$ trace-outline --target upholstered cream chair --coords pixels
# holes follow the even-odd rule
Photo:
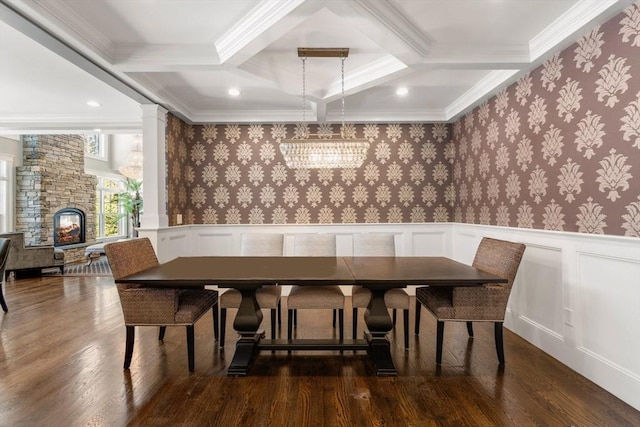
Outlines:
[[[194,323],[208,311],[213,308],[213,319],[214,335],[217,340],[218,332],[218,313],[217,309],[218,295],[217,291],[202,289],[186,289],[161,287],[153,288],[136,284],[118,283],[117,287],[123,313],[126,330],[126,341],[124,369],[129,369],[133,352],[135,333],[135,326],[159,326],[159,340],[163,340],[166,326],[179,325],[186,326],[189,371],[194,371]],[[122,278],[158,265],[158,261],[149,238],[140,238],[125,241],[109,243],[105,247],[105,252],[115,280]]]
[[[393,234],[379,233],[372,233],[370,234],[354,234],[353,239],[353,256],[395,256],[395,239]],[[409,318],[410,298],[405,290],[396,288],[390,290],[385,293],[385,303],[387,307],[393,309],[393,324],[396,325],[396,309],[403,309],[404,331],[404,340],[405,348],[409,347]],[[358,308],[367,308],[371,298],[371,294],[370,290],[355,284],[352,288],[353,333],[353,338],[357,338]]]
[[[509,280],[504,284],[488,284],[478,287],[421,287],[416,290],[416,308],[415,333],[419,334],[420,312],[421,305],[427,308],[437,319],[436,364],[441,364],[444,326],[444,321],[466,321],[469,336],[473,337],[472,322],[477,321],[494,322],[495,343],[499,364],[504,366],[503,332],[502,328],[509,297],[526,245],[484,237],[481,241],[472,265],[479,269]]]
[[[334,319],[333,326],[335,329],[335,313],[337,309],[339,320],[339,335],[340,339],[344,339],[344,304],[345,298],[343,293],[339,286],[335,285],[317,286],[304,286],[297,285],[293,286],[287,299],[288,313],[288,339],[292,339],[292,333],[294,318],[297,326],[297,310],[302,309],[330,309],[334,310]],[[336,257],[336,242],[335,235],[331,234],[296,234],[294,237],[294,256],[313,256]]]
[[[246,233],[241,235],[241,256],[283,256],[284,236],[281,234],[267,233]],[[259,306],[263,309],[270,309],[271,313],[271,338],[275,340],[276,330],[276,311],[277,313],[277,325],[281,326],[281,306],[280,302],[281,294],[281,286],[265,286],[256,290],[256,298]],[[225,334],[227,311],[228,308],[239,308],[241,300],[241,293],[237,290],[233,289],[229,289],[220,295],[219,303],[221,312],[220,333],[220,347],[223,348],[225,343]]]
[[[11,245],[11,240],[7,238],[0,238],[0,305],[4,312],[8,312],[8,307],[6,302],[4,298],[2,287],[4,283],[5,279],[5,269]]]

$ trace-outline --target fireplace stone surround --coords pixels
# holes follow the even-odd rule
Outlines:
[[[21,137],[23,148],[23,165],[16,168],[16,231],[24,232],[25,244],[33,246],[54,244],[54,213],[65,208],[73,208],[81,210],[85,215],[85,244],[78,246],[60,247],[65,250],[65,262],[72,262],[84,258],[84,246],[95,243],[95,209],[97,180],[95,176],[84,173],[84,139],[82,135],[25,135]]]

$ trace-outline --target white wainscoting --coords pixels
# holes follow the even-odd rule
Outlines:
[[[470,264],[481,238],[485,236],[526,243],[527,247],[508,306],[505,325],[509,329],[634,407],[640,410],[640,239],[614,236],[605,236],[453,223],[430,223],[426,224],[344,224],[322,225],[198,225],[171,227],[158,230],[140,230],[140,236],[151,238],[161,263],[179,256],[214,255],[238,255],[240,251],[240,237],[242,233],[281,233],[285,235],[285,255],[293,254],[293,236],[298,233],[332,233],[337,235],[337,252],[340,257],[352,255],[352,234],[377,232],[392,233],[396,235],[396,251],[399,256],[446,256]],[[346,294],[350,287],[344,287]]]

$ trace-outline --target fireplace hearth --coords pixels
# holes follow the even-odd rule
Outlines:
[[[82,210],[74,208],[65,208],[58,211],[54,214],[54,246],[64,246],[85,243],[85,215]]]

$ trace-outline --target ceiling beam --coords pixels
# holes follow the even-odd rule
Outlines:
[[[143,104],[151,104],[156,102],[102,67],[51,33],[9,6],[2,0],[0,3],[0,19],[5,23],[43,46],[53,52],[125,95],[137,102]]]

